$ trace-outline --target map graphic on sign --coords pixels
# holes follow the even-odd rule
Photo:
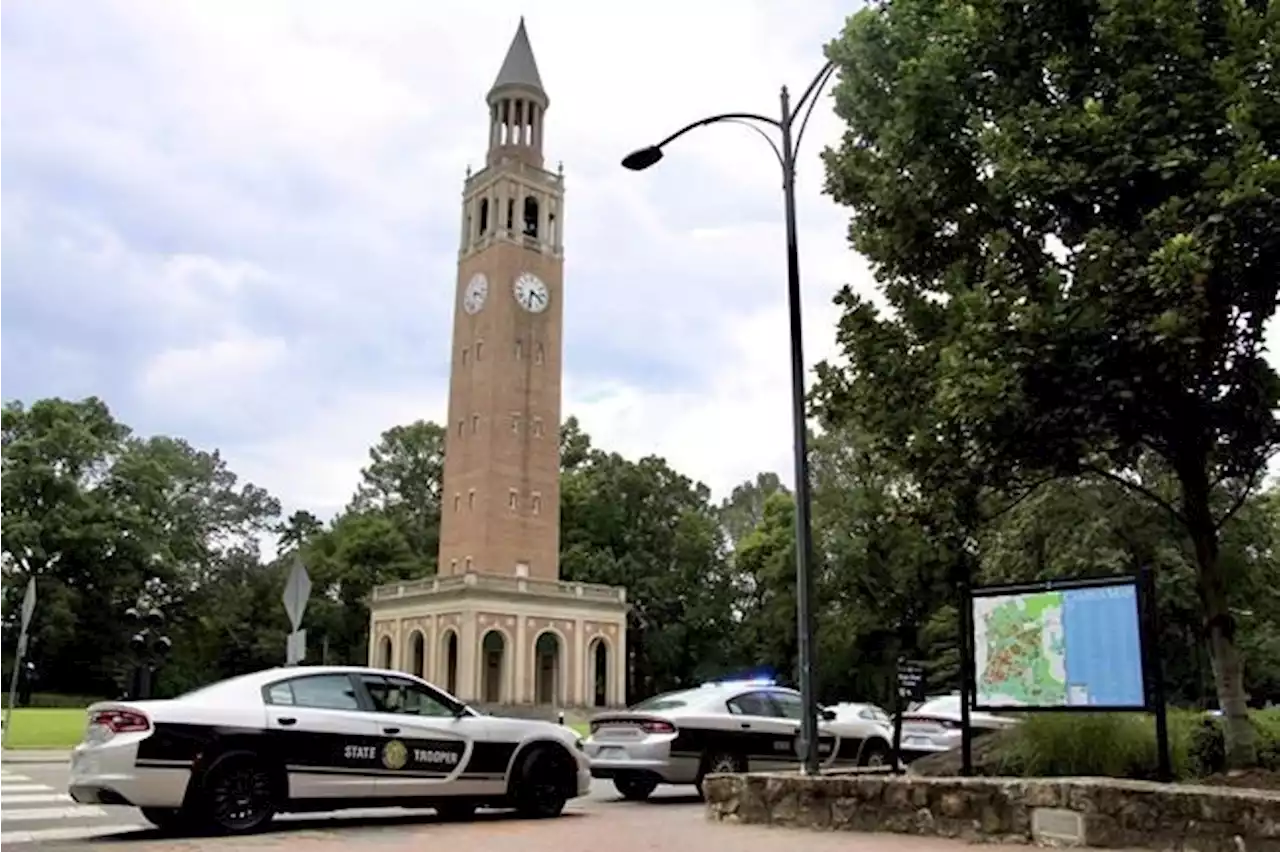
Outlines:
[[[1145,700],[1137,590],[1133,582],[1111,585],[1048,591],[1033,591],[974,596],[972,602],[976,705],[983,707],[1052,707],[1091,706],[1115,708],[1142,708]]]

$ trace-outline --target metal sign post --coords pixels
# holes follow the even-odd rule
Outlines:
[[[33,575],[29,580],[23,599],[21,613],[20,632],[8,698],[8,703],[4,713],[3,736],[2,746],[7,748],[11,730],[11,714],[16,700],[18,684],[25,659],[29,640],[29,629],[36,603],[36,581]]]
[[[297,665],[305,658],[306,642],[306,631],[299,628],[311,594],[312,584],[307,570],[300,559],[295,559],[285,584],[283,599],[286,612],[291,624],[292,631],[287,640],[286,653],[286,665]]]
[[[901,758],[903,714],[913,701],[923,700],[925,687],[924,674],[924,665],[920,662],[901,658],[897,661],[893,727],[894,773],[901,772],[906,764]]]

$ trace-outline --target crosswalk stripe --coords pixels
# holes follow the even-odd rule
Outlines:
[[[152,827],[145,824],[121,824],[103,827],[71,828],[67,827],[28,831],[0,832],[0,846],[11,843],[17,844],[34,842],[83,840],[106,835],[113,835],[146,830]]]
[[[0,786],[0,793],[4,792],[21,793],[43,793],[54,792],[53,788],[46,785],[36,784],[18,784],[16,785],[6,785]]]
[[[7,806],[13,804],[26,804],[60,802],[72,802],[70,795],[56,793],[42,794],[9,796],[0,791],[0,806]]]
[[[17,809],[4,808],[2,817],[4,822],[31,820],[73,819],[99,818],[107,816],[107,812],[100,807],[91,805],[82,806],[77,805],[59,808],[39,808]]]

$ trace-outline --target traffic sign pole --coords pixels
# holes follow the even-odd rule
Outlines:
[[[19,678],[24,664],[29,641],[29,628],[36,604],[36,583],[34,575],[29,580],[22,602],[20,632],[7,703],[4,713],[3,733],[1,746],[7,749],[11,731],[11,715],[16,699]]]

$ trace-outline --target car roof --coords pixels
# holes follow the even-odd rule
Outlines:
[[[268,684],[287,678],[334,674],[349,674],[353,673],[395,676],[418,680],[412,675],[394,670],[355,666],[323,666],[281,666],[236,676],[206,685],[179,696],[179,700],[197,697],[204,700],[226,695],[242,695],[248,692],[256,692]]]
[[[725,702],[739,695],[756,692],[766,692],[799,695],[795,690],[768,682],[758,681],[734,681],[728,682],[709,683],[696,687],[659,694],[636,704],[632,709],[641,712],[665,712],[686,713],[714,708],[722,709]],[[672,702],[671,706],[661,706],[668,702]],[[649,709],[644,705],[656,705]]]

